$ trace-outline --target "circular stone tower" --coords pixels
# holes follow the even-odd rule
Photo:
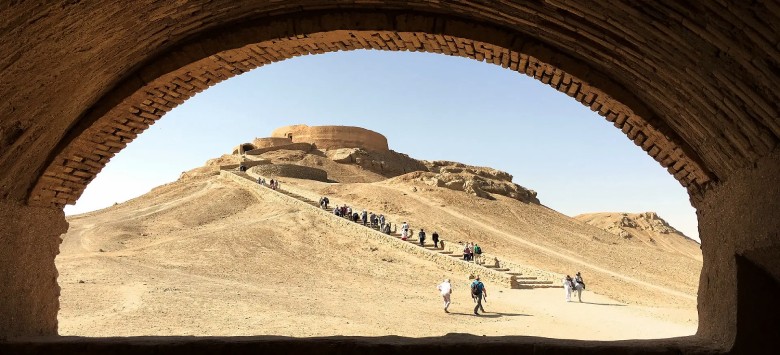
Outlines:
[[[295,143],[307,143],[314,144],[319,149],[354,148],[361,148],[373,151],[388,151],[389,149],[386,137],[376,132],[364,128],[348,126],[319,126],[293,125],[278,128],[272,132],[271,137],[278,138],[286,138]]]

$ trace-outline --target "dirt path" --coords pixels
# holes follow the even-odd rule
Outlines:
[[[471,223],[491,232],[505,236],[525,245],[549,255],[557,257],[579,265],[587,267],[629,282],[642,285],[668,294],[696,301],[696,297],[688,294],[650,283],[603,268],[572,256],[564,254],[543,246],[528,241],[519,236],[497,229],[492,226],[479,221],[451,209],[445,209],[439,208],[442,212],[462,220],[467,220]],[[414,194],[408,194],[407,196],[427,204],[436,208],[437,204],[427,198]],[[386,187],[401,191],[400,187],[388,186]]]

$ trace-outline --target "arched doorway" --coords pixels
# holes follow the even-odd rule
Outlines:
[[[28,3],[4,10],[10,18],[28,24],[3,33],[3,47],[13,54],[1,67],[9,84],[4,86],[3,118],[0,190],[3,220],[19,221],[4,227],[3,235],[12,236],[4,252],[18,246],[17,253],[9,253],[2,266],[10,293],[20,292],[2,305],[16,322],[2,325],[8,335],[53,333],[52,310],[56,316],[56,283],[51,281],[56,244],[48,239],[40,248],[34,241],[32,224],[61,222],[43,235],[56,236],[63,229],[60,207],[74,200],[109,159],[162,114],[199,90],[259,65],[302,54],[357,48],[426,50],[466,56],[518,69],[566,92],[612,121],[687,187],[699,213],[705,260],[699,306],[702,322],[699,335],[721,346],[746,344],[752,317],[742,290],[760,289],[759,280],[777,283],[776,271],[778,190],[778,96],[771,88],[778,78],[777,9],[770,1],[728,6],[707,2],[647,5],[622,2],[616,4],[504,3],[487,5],[470,1],[455,4],[395,1],[367,5],[314,1],[279,4],[185,3],[174,5],[128,5],[120,11],[101,9],[106,16],[94,17],[94,5],[76,3],[43,9]],[[122,12],[147,16],[145,21],[118,21]],[[32,277],[16,265],[38,265],[41,277]],[[93,39],[73,50],[68,44],[78,35]],[[52,38],[44,34],[72,24],[81,31],[62,31]],[[83,72],[71,68],[80,68],[96,75],[84,81]],[[769,319],[757,324],[774,324]]]

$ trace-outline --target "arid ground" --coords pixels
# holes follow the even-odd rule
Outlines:
[[[604,340],[684,336],[696,333],[696,294],[701,260],[697,244],[674,233],[655,234],[651,237],[662,245],[647,243],[647,238],[620,236],[559,213],[544,206],[498,195],[491,200],[425,183],[407,174],[384,180],[356,166],[343,165],[329,176],[341,183],[282,178],[282,188],[313,199],[326,194],[333,204],[344,204],[385,214],[392,223],[409,222],[414,229],[436,230],[449,243],[476,241],[489,253],[512,262],[552,273],[571,274],[581,270],[588,286],[581,302],[565,302],[563,288],[511,289],[487,283],[488,296],[485,315],[475,316],[468,286],[470,276],[365,236],[357,225],[341,228],[322,217],[325,212],[295,204],[265,187],[250,188],[213,173],[187,174],[180,180],[154,189],[146,195],[106,209],[68,218],[71,230],[64,236],[58,260],[60,292],[59,334],[89,336],[169,335],[280,335],[300,337],[343,335],[426,337],[457,333],[481,335],[527,335],[559,338]],[[450,277],[454,287],[452,313],[446,314],[435,285]]]

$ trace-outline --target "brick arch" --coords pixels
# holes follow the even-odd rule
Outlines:
[[[775,88],[780,80],[780,6],[773,0],[733,1],[644,1],[622,0],[599,1],[547,0],[543,1],[319,0],[256,1],[246,0],[128,1],[89,1],[5,1],[0,10],[0,182],[0,349],[10,348],[3,340],[18,336],[56,335],[59,287],[54,262],[60,235],[68,228],[62,209],[117,151],[170,106],[151,99],[165,99],[166,92],[150,90],[157,84],[176,100],[185,100],[191,80],[183,85],[166,76],[214,55],[214,62],[226,64],[211,74],[217,81],[240,73],[255,64],[215,54],[269,41],[289,41],[340,30],[374,32],[383,42],[382,32],[410,35],[404,45],[431,51],[417,34],[467,39],[474,42],[461,48],[503,63],[501,48],[519,53],[580,79],[574,97],[595,87],[643,119],[620,127],[645,145],[664,138],[675,145],[672,154],[658,160],[680,178],[694,175],[687,187],[697,210],[704,262],[699,290],[699,329],[695,337],[664,341],[583,342],[514,337],[498,342],[470,344],[502,352],[557,353],[576,351],[586,353],[762,353],[771,348],[780,325],[780,313],[772,302],[780,287],[780,240],[777,232],[780,228],[780,92]],[[464,344],[433,340],[393,346],[386,339],[344,340],[259,339],[221,342],[207,337],[190,340],[69,340],[10,344],[11,352],[82,352],[94,349],[189,352],[217,347],[240,351],[275,347],[288,352],[358,352],[437,349],[463,351]],[[262,54],[260,63],[325,49],[310,46]],[[548,84],[564,78],[534,64],[524,68]],[[654,128],[661,135],[647,138],[645,127]],[[600,111],[605,105],[597,96],[593,108]],[[605,115],[621,125],[619,116]],[[117,127],[110,126],[111,119],[125,126]],[[120,121],[128,115],[143,118]],[[372,48],[380,42],[364,40]],[[499,48],[491,52],[482,43]]]
[[[297,56],[337,51],[365,49],[400,51],[417,51],[465,57],[494,64],[529,76],[566,94],[605,118],[664,167],[696,198],[706,186],[716,180],[715,175],[706,169],[699,158],[667,125],[655,118],[653,112],[629,93],[621,92],[622,97],[631,102],[632,108],[583,79],[539,58],[544,57],[560,65],[573,68],[585,77],[614,90],[620,86],[602,75],[582,66],[566,54],[553,52],[550,47],[526,39],[520,42],[517,35],[497,27],[451,18],[443,19],[433,15],[377,14],[361,13],[331,17],[332,24],[324,25],[313,18],[297,17],[264,23],[251,28],[229,29],[221,34],[189,43],[168,55],[149,63],[101,100],[63,140],[28,196],[28,205],[60,207],[75,203],[91,180],[97,175],[113,156],[166,113],[196,94],[217,83],[258,67]],[[356,15],[362,20],[374,21],[371,25],[355,24]],[[263,40],[257,41],[257,33],[264,35]]]

